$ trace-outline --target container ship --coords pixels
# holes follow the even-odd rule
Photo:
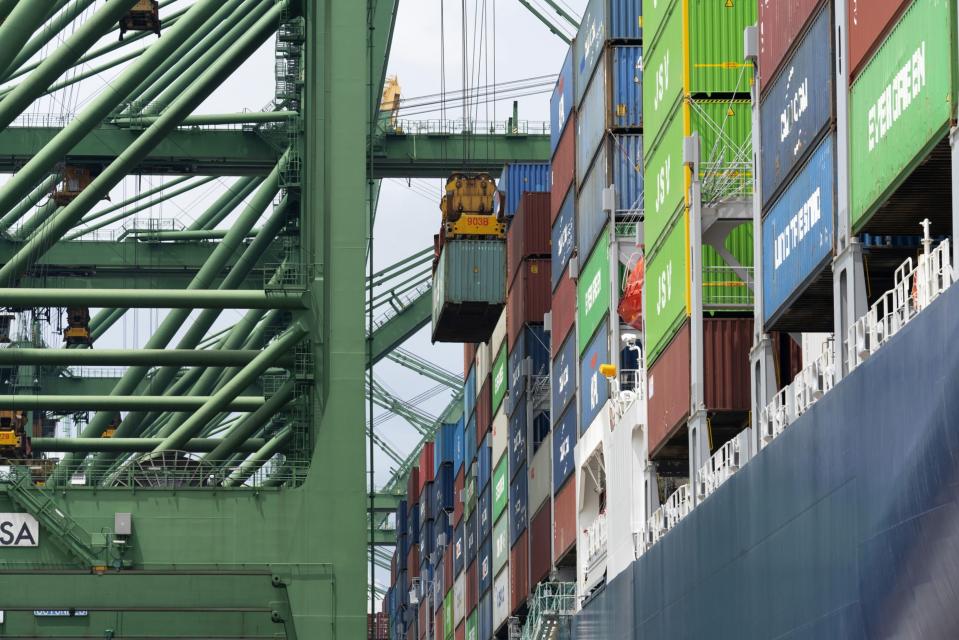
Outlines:
[[[956,184],[957,6],[952,0],[746,0],[591,0],[559,71],[551,100],[551,162],[505,164],[495,186],[494,208],[473,204],[473,212],[502,223],[495,233],[453,234],[447,219],[435,242],[433,340],[464,343],[464,404],[422,449],[396,513],[397,536],[389,590],[382,606],[391,639],[862,638],[959,638],[957,416],[959,297],[953,237],[959,218],[952,195]]]

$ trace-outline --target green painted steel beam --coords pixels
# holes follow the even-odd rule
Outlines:
[[[232,487],[241,485],[272,457],[283,450],[292,435],[291,427],[285,427],[245,460],[222,484],[227,487]]]
[[[391,351],[402,344],[430,321],[432,312],[432,290],[423,293],[394,316],[375,329],[371,337],[370,365],[377,363]]]
[[[174,349],[62,349],[21,348],[0,349],[0,366],[9,365],[114,366],[135,366],[139,365],[152,366],[168,365],[179,366],[241,366],[247,364],[261,352],[252,350],[196,350]],[[286,364],[293,360],[287,357]]]
[[[294,121],[298,116],[297,112],[280,110],[278,111],[225,113],[217,114],[201,114],[189,116],[182,121],[180,127],[187,127],[194,126],[198,127],[224,125],[253,125]],[[144,128],[154,123],[160,117],[153,115],[127,115],[114,118],[109,122],[117,126],[135,128]]]
[[[25,45],[34,31],[43,23],[47,16],[48,4],[40,2],[20,2],[13,6],[0,27],[0,41],[3,45],[0,49],[0,79],[6,77],[6,72]]]
[[[543,24],[546,26],[549,31],[561,39],[564,43],[569,44],[571,43],[570,38],[563,33],[557,25],[556,25],[540,11],[531,5],[528,0],[519,0],[519,2]]]
[[[154,410],[167,411],[194,411],[199,409],[211,400],[211,397],[198,396],[190,397],[151,396],[147,395],[125,396],[110,395],[106,396],[75,396],[38,394],[28,395],[5,395],[0,395],[0,408],[11,410],[89,411],[150,411]],[[232,411],[253,412],[265,402],[263,397],[237,396],[226,404],[225,409]]]
[[[550,135],[539,134],[477,135],[451,134],[385,134],[377,143],[374,157],[373,178],[447,178],[454,171],[485,172],[497,177],[506,162],[545,162],[550,160]]]
[[[40,452],[86,452],[90,453],[103,451],[118,452],[150,452],[161,442],[161,438],[57,438],[35,437],[30,439],[33,451]],[[214,450],[220,443],[220,438],[193,438],[183,445],[182,451],[204,453]],[[235,451],[250,453],[257,451],[266,444],[266,440],[262,438],[252,438],[235,445]]]
[[[63,307],[73,305],[97,307],[160,308],[177,309],[275,309],[298,310],[305,309],[307,305],[303,294],[282,291],[228,290],[223,289],[203,290],[197,289],[175,290],[141,289],[56,289],[0,288],[0,298],[5,306],[17,308],[42,307]]]
[[[421,375],[440,383],[454,390],[460,389],[463,385],[463,380],[461,374],[455,374],[413,353],[401,348],[394,348],[387,353],[387,359]]]
[[[276,164],[281,154],[255,131],[216,129],[187,129],[172,130],[150,151],[132,167],[130,173],[154,175],[208,175],[225,176],[266,175]],[[14,173],[45,148],[59,131],[52,123],[49,127],[10,127],[0,130],[0,173]],[[125,149],[138,138],[140,131],[105,125],[97,128],[77,143],[70,152],[71,161],[81,165],[104,166],[115,160],[117,149]]]

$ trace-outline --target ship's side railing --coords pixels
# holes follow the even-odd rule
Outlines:
[[[586,575],[590,575],[593,571],[599,569],[604,563],[606,558],[607,552],[608,530],[606,513],[600,513],[593,522],[589,525],[585,531],[586,545],[586,561],[585,565]]]
[[[618,378],[613,386],[610,402],[608,408],[609,416],[611,425],[617,425],[626,414],[635,402],[646,398],[646,373],[644,369],[631,369],[618,372]]]
[[[850,371],[854,369],[885,344],[914,318],[950,287],[954,280],[951,258],[950,240],[944,239],[936,248],[921,255],[914,266],[912,258],[907,259],[895,272],[894,286],[872,305],[869,310],[850,327],[848,333],[848,351],[846,355]]]
[[[777,437],[793,422],[806,412],[827,392],[835,385],[835,377],[834,344],[832,340],[827,340],[820,355],[802,370],[791,383],[777,393],[769,404],[761,410],[759,421],[759,427],[761,431],[760,444],[764,448]]]
[[[738,435],[730,440],[720,447],[700,469],[699,476],[699,486],[697,487],[699,500],[704,500],[733,475],[750,459],[751,428],[747,428]]]

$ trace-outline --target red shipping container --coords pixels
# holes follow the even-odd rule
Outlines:
[[[780,390],[793,381],[803,369],[802,348],[787,332],[770,332],[769,336],[771,341],[776,370],[777,390]]]
[[[475,609],[478,604],[479,592],[477,565],[475,559],[466,570],[465,601],[467,611],[471,611]]]
[[[551,163],[552,183],[550,201],[550,226],[554,223],[568,192],[573,185],[575,174],[575,146],[576,114],[572,112],[552,158]]]
[[[410,578],[419,577],[420,565],[420,544],[411,544],[407,556],[407,570]]]
[[[530,587],[529,576],[529,553],[528,530],[522,533],[520,537],[510,551],[510,587],[511,605],[510,610],[514,615],[525,607],[528,599]]]
[[[418,625],[412,624],[407,628],[406,637],[407,640],[418,640]]]
[[[469,377],[469,375],[474,363],[477,346],[475,343],[464,343],[464,380]]]
[[[424,638],[427,632],[430,615],[432,608],[427,600],[423,600],[418,608],[419,633],[420,638]],[[424,587],[424,593],[428,588]]]
[[[522,260],[533,257],[549,257],[551,252],[551,226],[549,220],[549,202],[550,194],[545,192],[527,192],[522,195],[519,207],[511,222],[507,236],[507,264],[508,286],[512,286]]]
[[[426,442],[421,450],[419,460],[419,467],[418,490],[417,495],[422,494],[426,484],[434,481],[434,448],[435,446],[433,442]]]
[[[576,283],[564,273],[552,297],[551,304],[551,357],[555,358],[573,326],[576,315]]]
[[[553,533],[554,563],[558,564],[575,545],[577,533],[576,528],[576,486],[575,475],[571,475],[560,489],[554,496]]]
[[[648,370],[648,403],[649,443],[650,457],[654,457],[685,421],[689,414],[691,381],[690,376],[690,321],[686,321],[666,348]]]
[[[455,640],[465,640],[465,623],[460,623],[454,631],[454,636]]]
[[[476,437],[476,445],[479,446],[490,429],[492,421],[491,376],[487,376],[482,382],[476,403],[476,418],[477,422]]]
[[[550,310],[551,300],[551,259],[530,259],[523,262],[519,273],[508,294],[507,320],[508,330],[508,348],[511,352],[524,324],[542,325],[545,313]]]
[[[823,0],[759,0],[759,35],[760,41],[759,72],[763,94],[771,85],[775,74],[814,13],[815,9],[821,4]],[[851,0],[852,5],[857,0]]]
[[[407,501],[408,509],[411,509],[413,504],[417,504],[422,491],[422,485],[420,481],[420,475],[419,467],[413,467],[408,478],[407,495]],[[420,466],[422,466],[422,451],[420,457]]]
[[[435,614],[434,621],[434,631],[435,637],[442,637],[444,627],[443,616],[443,611],[444,609],[441,605],[437,610]]]
[[[455,577],[454,574],[454,566],[453,559],[454,553],[448,552],[444,554],[444,583],[446,586],[447,592],[451,590],[453,586]]]
[[[537,584],[548,577],[552,564],[552,560],[550,556],[550,545],[543,542],[549,540],[552,527],[552,508],[548,499],[531,521],[530,526],[530,533],[533,543],[530,548],[530,584]]]
[[[849,35],[848,50],[850,79],[855,78],[871,57],[874,52],[883,41],[885,36],[907,7],[911,4],[911,0],[848,0],[848,31]]]
[[[749,361],[752,344],[753,318],[705,318],[704,323],[704,398],[707,409],[711,411],[731,411],[744,412],[749,410],[751,401]]]
[[[460,497],[465,486],[464,469],[461,467],[454,480],[454,519],[453,526],[457,526],[463,518],[464,506],[460,498]]]
[[[399,553],[398,548],[394,548],[394,551],[391,558],[391,584],[396,584],[397,580],[397,575],[398,553]]]

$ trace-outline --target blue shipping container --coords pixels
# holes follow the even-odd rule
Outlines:
[[[464,463],[465,448],[465,421],[462,415],[456,425],[454,444],[454,475],[458,474]]]
[[[477,426],[475,413],[469,420],[464,437],[464,468],[468,470],[469,467],[475,459],[477,450],[476,439]]]
[[[449,523],[448,518],[440,518],[434,522],[434,549],[440,549],[441,545],[445,549],[449,548],[452,542],[453,531]],[[440,566],[438,561],[437,566]]]
[[[422,527],[425,522],[431,520],[435,517],[431,498],[433,489],[433,482],[429,480],[424,486],[423,495],[424,497],[420,504],[420,526]]]
[[[583,94],[583,90],[597,62],[600,58],[606,40],[632,40],[637,41],[642,38],[642,0],[591,0],[583,14],[574,44],[574,64],[577,88],[576,95],[578,105]]]
[[[444,464],[453,465],[455,457],[455,438],[456,424],[441,424],[435,433],[433,461],[434,459],[434,476],[438,474],[440,467]]]
[[[465,544],[465,560],[464,564],[467,570],[476,557],[477,542],[476,519],[472,513],[469,518],[465,520],[464,534]]]
[[[527,357],[531,358],[530,370],[533,375],[548,375],[549,371],[550,345],[550,336],[541,325],[525,325],[519,335],[508,358],[508,379],[510,398],[510,414],[516,410],[516,400],[524,393],[526,382],[525,377],[522,373],[522,362]]]
[[[424,523],[420,533],[421,545],[421,558],[426,559],[435,549],[435,537],[434,520],[429,520]]]
[[[474,366],[465,380],[463,401],[464,403],[464,418],[469,419],[474,413],[477,393],[476,380],[476,371]]]
[[[419,532],[420,528],[419,524],[420,520],[420,504],[414,504],[410,511],[408,519],[408,527],[407,532],[409,545],[419,544]]]
[[[477,631],[479,636],[479,640],[492,640],[493,636],[493,611],[491,594],[487,593],[480,598],[477,609]]]
[[[515,404],[515,411],[509,419],[509,439],[508,443],[509,467],[509,474],[511,478],[525,465],[527,458],[527,444],[528,440],[526,398],[525,393]]]
[[[434,480],[433,499],[433,512],[439,520],[443,518],[442,512],[452,512],[454,508],[454,479],[452,471],[452,464],[440,466],[439,471]]]
[[[519,207],[522,194],[529,192],[549,192],[551,187],[551,168],[548,162],[540,163],[508,163],[504,165],[497,189],[505,195],[505,218],[514,216]],[[500,205],[494,202],[494,210]]]
[[[764,209],[788,179],[792,172],[812,150],[816,139],[830,123],[833,112],[833,72],[832,39],[830,13],[832,7],[828,6],[822,10],[799,47],[795,51],[761,102],[761,134],[762,200]]]
[[[605,143],[593,168],[587,177],[585,182],[580,185],[577,195],[576,214],[577,244],[579,251],[580,268],[582,268],[606,225],[610,215],[603,207],[603,192],[608,184],[607,150]]]
[[[572,111],[574,99],[573,94],[574,85],[573,78],[573,49],[570,47],[560,71],[550,100],[551,154],[555,151],[567,122]]]
[[[464,569],[465,550],[464,537],[464,523],[462,520],[454,530],[454,534],[452,546],[453,554],[454,575],[459,575]]]
[[[396,511],[396,530],[400,532],[406,532],[408,525],[408,504],[406,499],[399,501]]]
[[[763,253],[763,282],[764,324],[776,315],[796,296],[807,283],[827,266],[834,247],[834,207],[835,195],[834,138],[831,134],[819,146],[803,169],[795,178],[762,221]]]
[[[478,491],[483,491],[489,484],[492,472],[492,454],[490,446],[490,434],[487,434],[478,450],[477,456],[478,470]]]
[[[492,517],[491,512],[492,508],[491,493],[490,487],[487,487],[480,495],[477,503],[478,519],[478,540],[485,540],[490,536],[492,528]]]
[[[600,365],[610,362],[609,353],[609,340],[608,319],[604,318],[596,334],[592,339],[582,357],[580,368],[580,385],[581,390],[580,401],[580,429],[582,434],[589,428],[609,397],[609,384],[605,377],[600,373]]]
[[[621,45],[612,47],[611,89],[612,93],[608,123],[609,127],[615,129],[634,129],[643,127],[642,101],[643,97],[643,48],[637,45]]]
[[[552,443],[553,449],[553,490],[555,494],[572,474],[575,467],[574,449],[577,439],[577,409],[574,401],[554,426]]]
[[[576,184],[582,185],[593,164],[604,139],[607,127],[606,118],[607,103],[606,98],[605,67],[605,61],[600,63],[598,72],[589,87],[576,115],[576,140],[575,145],[576,167]]]
[[[488,592],[492,585],[492,546],[491,539],[487,538],[481,545],[478,563],[479,594],[484,594]]]
[[[518,471],[510,485],[510,499],[509,503],[511,536],[510,543],[512,547],[518,539],[527,528],[528,520],[528,481],[527,468],[524,464]]]
[[[637,213],[644,209],[643,191],[644,187],[643,142],[642,134],[618,134],[611,137],[611,147],[612,183],[615,187],[616,211],[620,218],[626,217],[628,213]]]
[[[567,265],[575,247],[575,205],[574,188],[570,187],[551,230],[551,270],[552,288],[555,292],[561,278],[565,276]]]
[[[575,331],[570,333],[553,362],[551,373],[551,413],[554,418],[558,418],[573,397],[576,386],[576,341]]]

